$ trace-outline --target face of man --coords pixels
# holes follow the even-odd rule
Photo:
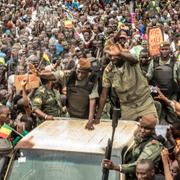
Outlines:
[[[1,122],[4,122],[9,123],[10,119],[10,112],[9,108],[3,108],[3,109],[0,115],[0,120],[0,124],[3,124]]]
[[[18,55],[18,49],[14,48],[15,49],[12,49],[11,53],[13,57],[17,57]]]
[[[117,66],[120,67],[124,64],[124,60],[122,58],[121,60],[119,56],[110,56],[110,61],[111,59],[112,64]]]
[[[143,65],[148,65],[150,61],[149,58],[148,52],[141,52],[140,55],[140,61],[142,64]]]
[[[138,164],[136,168],[136,174],[137,180],[153,180],[153,178],[155,174],[153,169],[150,169],[149,165],[147,163],[145,164]]]
[[[170,47],[168,46],[164,46],[160,48],[160,52],[162,57],[165,58],[167,58],[169,55],[170,51]]]
[[[84,38],[87,42],[90,38],[90,36],[88,32],[85,32],[84,34]]]
[[[171,168],[171,173],[173,177],[177,176],[178,172],[179,174],[179,169],[178,162],[176,160],[174,161],[173,162],[170,168]]]
[[[89,71],[83,70],[81,70],[77,69],[76,71],[77,79],[80,81],[84,79],[86,77],[87,77]]]
[[[155,117],[151,116],[153,117],[149,116],[145,116],[140,119],[140,123],[139,127],[140,137],[144,139],[150,136],[154,131],[155,126],[156,122],[155,119],[151,119]]]

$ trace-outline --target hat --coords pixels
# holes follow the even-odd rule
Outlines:
[[[164,41],[160,43],[160,47],[163,47],[170,46],[170,43],[166,41]]]
[[[91,64],[89,60],[85,58],[81,58],[78,60],[77,67],[79,70],[90,70],[91,68]]]

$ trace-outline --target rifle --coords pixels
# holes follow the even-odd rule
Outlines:
[[[111,160],[109,159],[111,159],[111,155],[113,143],[114,138],[115,130],[118,124],[118,120],[120,115],[120,109],[118,108],[113,108],[112,123],[112,133],[111,140],[109,137],[105,153],[105,159]],[[109,169],[103,168],[103,171],[102,180],[108,180],[109,174]]]

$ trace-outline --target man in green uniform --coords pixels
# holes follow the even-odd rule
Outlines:
[[[146,76],[150,82],[151,81],[152,81],[154,85],[158,86],[162,93],[171,100],[177,100],[178,90],[179,92],[180,80],[180,64],[172,54],[171,55],[170,48],[170,44],[167,42],[162,42],[160,45],[160,56],[153,59],[150,64]],[[177,117],[172,108],[161,102],[162,104],[162,108],[163,112],[161,116],[161,119],[166,119],[168,123],[172,123],[176,121]]]
[[[97,114],[95,123],[99,123],[101,115],[110,87],[114,88],[118,97],[120,101],[121,107],[121,118],[127,120],[135,120],[139,117],[148,114],[153,114],[157,118],[157,114],[152,97],[151,97],[148,83],[146,79],[143,75],[141,70],[137,59],[132,55],[130,51],[120,48],[116,45],[111,45],[106,52],[110,55],[111,61],[107,66],[104,71],[103,78],[103,89],[100,98],[99,109]]]
[[[59,70],[55,72],[43,73],[39,73],[40,76],[45,78],[48,79],[55,79],[59,81],[66,87],[67,91],[67,107],[70,117],[80,118],[83,119],[87,119],[89,120],[86,126],[86,128],[90,130],[94,129],[93,124],[94,116],[96,105],[96,100],[99,96],[98,91],[98,83],[96,74],[95,74],[90,71],[91,69],[91,64],[89,60],[85,58],[82,58],[78,60],[76,68],[74,71],[65,71]]]
[[[55,118],[53,117],[57,117],[61,116],[62,108],[62,107],[60,99],[60,95],[59,91],[53,88],[52,84],[53,82],[49,80],[41,79],[43,85],[38,88],[35,93],[32,100],[32,108],[39,118],[45,120],[52,120]]]
[[[140,120],[140,125],[139,130],[136,135],[134,141],[132,148],[127,155],[126,154],[125,161],[120,165],[116,165],[110,160],[106,160],[106,159],[102,161],[102,166],[105,168],[113,170],[119,171],[126,174],[128,176],[128,180],[134,179],[135,177],[136,166],[139,161],[143,159],[148,159],[152,160],[156,168],[158,166],[160,158],[160,154],[163,147],[163,145],[158,141],[156,136],[155,133],[156,118],[152,115],[145,115],[147,116],[143,116]]]

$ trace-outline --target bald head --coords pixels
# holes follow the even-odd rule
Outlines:
[[[154,129],[157,123],[157,119],[153,114],[150,114],[142,116],[142,118],[140,120],[140,124],[141,124],[145,127],[147,127],[153,129]]]

